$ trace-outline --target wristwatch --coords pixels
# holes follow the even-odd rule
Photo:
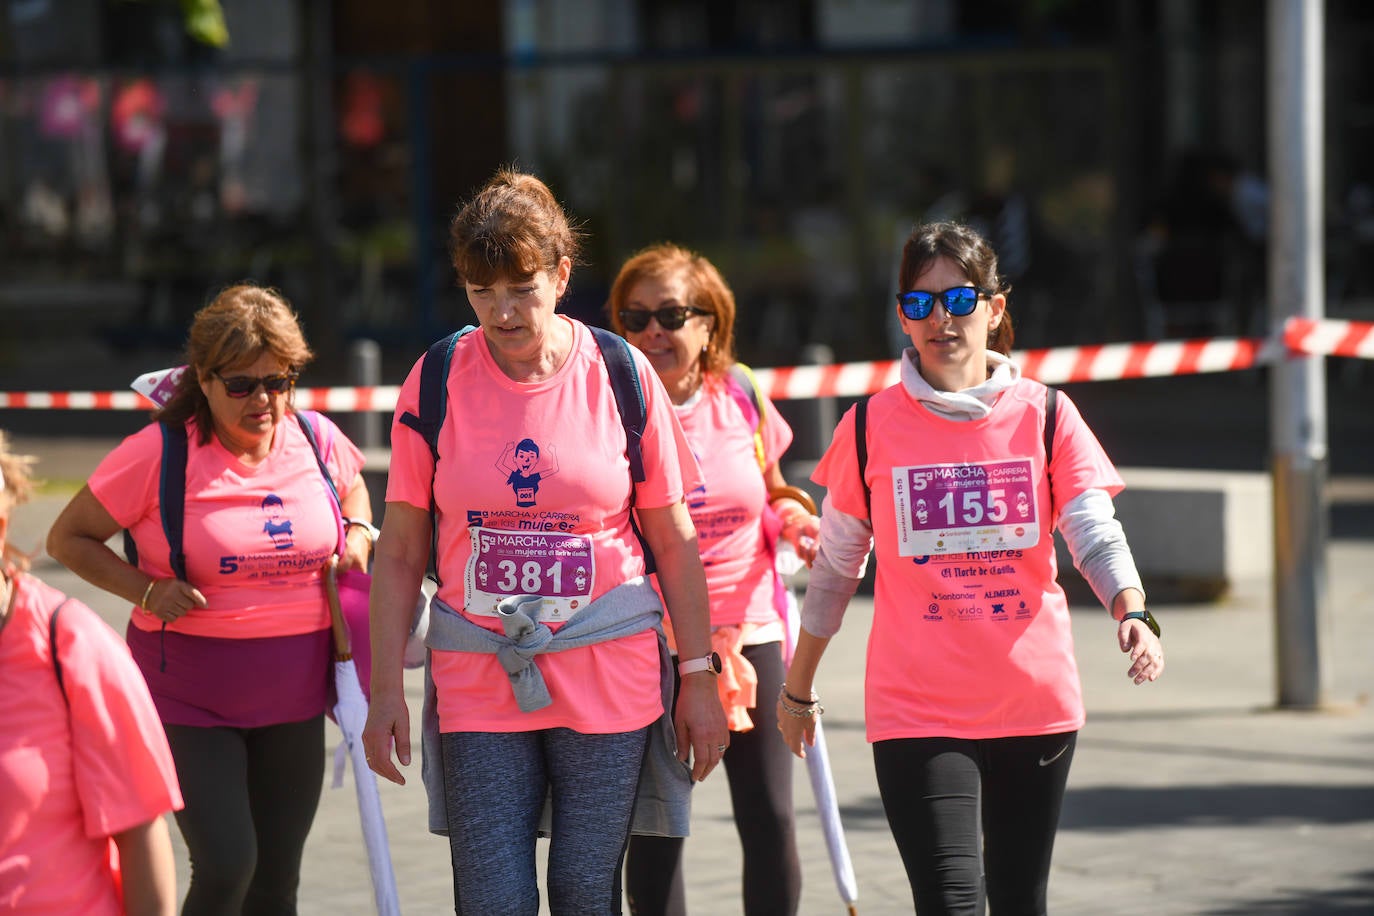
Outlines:
[[[1161,633],[1161,628],[1159,624],[1153,616],[1148,610],[1141,610],[1126,613],[1121,620],[1124,621],[1130,619],[1138,619],[1144,622],[1156,637],[1159,637]]]
[[[679,662],[678,667],[679,677],[705,671],[718,676],[722,670],[722,665],[720,657],[717,652],[712,652],[705,656]]]

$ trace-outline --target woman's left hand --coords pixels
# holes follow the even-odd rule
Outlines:
[[[1122,652],[1130,655],[1131,664],[1127,674],[1138,685],[1148,681],[1155,681],[1163,672],[1165,663],[1161,641],[1142,620],[1135,618],[1120,621],[1118,632],[1119,644]]]
[[[347,530],[345,541],[345,549],[336,569],[340,572],[355,570],[366,572],[368,570],[372,549],[372,542],[367,530],[357,526],[350,526]]]
[[[722,759],[729,743],[729,731],[719,697],[715,675],[705,672],[686,675],[682,679],[674,716],[679,760],[692,763],[692,780],[702,782]]]
[[[803,512],[789,518],[782,531],[782,535],[793,547],[798,556],[810,567],[817,555],[820,520],[817,516]]]

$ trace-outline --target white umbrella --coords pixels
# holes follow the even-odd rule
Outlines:
[[[838,892],[847,906],[850,916],[857,916],[858,889],[840,815],[830,762],[821,721],[819,717],[815,721],[814,744],[806,753],[805,760]],[[787,595],[788,621],[787,660],[789,665],[800,625],[799,611],[795,598],[789,588]],[[790,575],[801,568],[801,561],[785,542],[780,542],[777,554],[778,569],[785,575]]]
[[[401,916],[386,827],[376,777],[367,763],[362,738],[368,707],[351,653],[350,637],[343,617],[336,578],[336,557],[331,557],[324,576],[330,607],[335,649],[334,675],[337,699],[333,711],[353,766],[355,786],[378,916]]]

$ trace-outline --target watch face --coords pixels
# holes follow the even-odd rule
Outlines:
[[[719,654],[713,651],[708,657],[711,671],[716,674],[720,674],[723,669],[722,663]]]

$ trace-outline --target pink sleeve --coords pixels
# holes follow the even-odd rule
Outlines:
[[[768,464],[777,464],[793,441],[793,431],[770,399],[764,398],[763,403],[765,414],[762,431],[765,459]]]
[[[836,508],[857,518],[868,519],[869,513],[861,481],[855,444],[854,416],[855,410],[852,406],[842,417],[834,432],[831,443],[812,474],[812,480],[827,489],[827,495]]]
[[[159,424],[153,423],[126,438],[101,461],[89,479],[88,485],[94,496],[121,527],[130,528],[140,519],[155,511],[157,507],[162,445],[162,437]]]
[[[183,806],[171,753],[143,677],[133,661],[125,642],[84,604],[69,599],[60,612],[57,645],[71,717],[74,780],[81,800],[86,836],[93,838],[113,835]]]
[[[415,364],[401,387],[391,429],[391,452],[386,495],[386,502],[402,502],[428,511],[430,507],[434,473],[434,463],[429,447],[420,434],[399,421],[407,411],[417,415],[422,357]]]
[[[1053,492],[1054,507],[1062,507],[1088,489],[1102,489],[1114,496],[1124,488],[1124,483],[1110,459],[1070,398],[1061,390],[1057,396],[1057,416],[1050,476]]]
[[[631,348],[645,397],[647,418],[641,447],[646,479],[635,486],[635,505],[640,508],[659,508],[678,504],[684,496],[704,483],[704,478],[661,380],[640,352]]]

